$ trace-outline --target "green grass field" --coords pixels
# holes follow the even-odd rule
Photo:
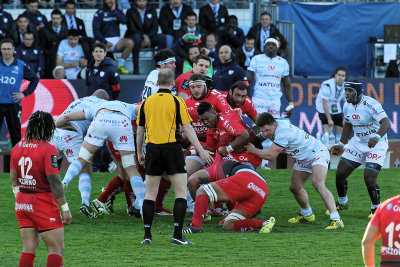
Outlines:
[[[196,244],[192,246],[174,246],[170,244],[173,228],[172,216],[156,216],[152,228],[153,242],[150,246],[139,244],[143,236],[143,225],[142,220],[125,215],[125,199],[122,194],[116,197],[114,215],[89,221],[86,217],[79,213],[80,197],[77,178],[70,184],[66,194],[73,217],[73,223],[65,227],[65,241],[64,266],[198,266],[202,265],[221,266],[362,266],[361,239],[369,219],[370,201],[365,187],[361,170],[357,170],[349,179],[349,209],[340,213],[346,228],[333,231],[324,230],[330,219],[325,214],[325,207],[309,181],[306,186],[310,199],[310,203],[316,216],[316,221],[310,224],[292,225],[286,221],[299,212],[299,208],[288,188],[290,175],[290,170],[271,170],[263,173],[269,185],[269,195],[261,214],[256,217],[262,219],[269,216],[275,216],[277,223],[270,234],[261,234],[257,232],[236,233],[225,233],[217,222],[222,218],[215,218],[203,225],[204,233],[185,236]],[[0,245],[0,266],[18,266],[22,245],[17,221],[13,209],[15,200],[12,191],[8,174],[0,174],[0,203],[5,204],[1,210]],[[378,180],[381,190],[383,200],[400,193],[400,169],[383,169]],[[92,199],[98,197],[101,187],[105,186],[114,175],[109,173],[95,173],[92,177]],[[46,266],[47,250],[42,241],[35,258],[35,266]],[[336,197],[335,171],[328,171],[327,185]],[[173,195],[170,191],[165,207],[172,209]],[[376,264],[378,267],[379,259],[380,240],[376,247]]]

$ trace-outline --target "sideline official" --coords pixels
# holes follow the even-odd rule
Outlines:
[[[13,148],[21,139],[21,126],[18,114],[21,110],[20,100],[34,92],[39,82],[38,78],[23,61],[13,58],[15,48],[12,40],[8,38],[0,40],[0,47],[2,56],[0,58],[0,130],[5,116],[10,135]],[[20,89],[23,79],[30,81],[27,89],[20,93]]]
[[[151,227],[154,216],[154,206],[161,177],[165,172],[174,186],[175,197],[174,212],[174,232],[171,243],[178,245],[183,245],[194,244],[182,237],[182,228],[187,206],[187,178],[185,161],[180,142],[182,138],[179,131],[180,126],[190,141],[194,145],[200,156],[204,161],[210,164],[213,160],[209,153],[202,148],[199,142],[191,124],[192,119],[188,113],[186,105],[182,98],[171,95],[171,90],[174,85],[174,73],[169,69],[162,69],[158,75],[158,82],[159,89],[157,93],[149,97],[142,103],[137,120],[138,125],[137,134],[137,151],[140,165],[143,165],[145,161],[146,177],[146,190],[145,199],[143,203],[143,217],[145,234],[142,244],[152,244]],[[146,132],[146,157],[143,152],[143,148],[144,132]]]

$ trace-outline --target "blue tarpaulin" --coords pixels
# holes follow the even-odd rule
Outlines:
[[[365,75],[366,69],[366,48],[370,37],[374,37],[383,38],[385,24],[400,24],[400,3],[354,3],[316,4],[285,2],[279,2],[279,20],[287,20],[295,22],[295,74],[307,76],[329,76],[337,66],[341,65],[347,67],[351,76],[356,76]]]

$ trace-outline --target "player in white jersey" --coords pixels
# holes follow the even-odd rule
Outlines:
[[[342,103],[345,97],[344,94],[344,82],[347,76],[347,72],[346,67],[338,66],[335,70],[330,79],[322,82],[315,104],[316,104],[316,109],[319,114],[319,117],[322,123],[325,132],[330,136],[335,125],[336,138],[337,142],[340,140],[342,132],[343,126]]]
[[[134,139],[131,121],[136,119],[138,108],[133,104],[129,104],[119,101],[107,101],[94,106],[90,106],[88,109],[77,111],[61,116],[56,122],[56,127],[61,127],[70,121],[85,120],[93,121],[90,125],[79,153],[79,158],[71,163],[65,176],[65,178],[71,179],[77,175],[81,170],[87,166],[98,149],[103,146],[104,142],[108,140],[112,143],[115,149],[120,152],[122,165],[126,173],[130,180],[132,185],[137,185],[132,187],[135,194],[139,203],[140,209],[143,202],[143,199],[138,199],[141,195],[144,199],[144,195],[141,191],[143,190],[144,184],[135,167],[134,152]],[[108,214],[103,203],[96,199],[91,202],[91,206],[96,209],[98,213],[104,213]]]
[[[280,110],[282,93],[280,89],[282,80],[284,93],[288,102],[288,105],[285,110],[287,118],[291,116],[294,107],[291,84],[289,74],[290,74],[288,62],[283,58],[277,55],[278,48],[279,44],[277,39],[273,38],[268,38],[265,42],[265,54],[257,55],[253,57],[247,70],[247,76],[250,86],[255,80],[254,87],[254,91],[252,99],[254,106],[259,114],[265,112],[271,113],[276,118],[280,118]]]
[[[72,121],[65,125],[56,129],[51,142],[56,148],[58,152],[58,158],[61,159],[64,155],[70,163],[78,158],[79,151],[83,142],[83,138],[86,134],[88,128],[91,122],[86,120],[79,121]],[[95,214],[89,206],[89,201],[91,190],[90,168],[89,166],[81,170],[79,177],[79,190],[81,194],[82,202],[80,209],[81,212],[90,218],[95,217]],[[86,109],[103,101],[108,100],[109,97],[106,91],[102,89],[98,89],[90,96],[73,101],[62,114],[61,116],[80,110]],[[65,183],[66,187],[69,184]]]
[[[158,74],[161,69],[168,68],[174,71],[176,67],[175,63],[176,61],[175,57],[175,53],[172,50],[168,49],[163,49],[159,51],[158,51],[156,55],[155,54],[154,59],[156,63],[156,69],[150,72],[145,82],[143,91],[141,95],[142,101],[143,101],[148,97],[156,93],[158,93],[157,92],[159,88],[158,83]]]
[[[251,143],[245,147],[247,151],[265,159],[274,160],[279,154],[283,152],[296,159],[295,160],[291,177],[290,189],[301,208],[301,213],[296,217],[289,219],[289,223],[298,223],[313,222],[315,217],[309,204],[308,195],[303,186],[311,175],[312,184],[321,197],[325,205],[330,212],[330,224],[324,229],[334,229],[343,228],[344,224],[336,210],[334,199],[332,193],[326,188],[325,183],[330,157],[327,148],[318,140],[301,129],[293,125],[287,120],[276,120],[270,113],[264,112],[257,117],[256,123],[260,130],[261,136],[269,139],[273,142],[270,149],[266,150],[257,149]]]
[[[372,217],[376,209],[380,203],[380,190],[377,181],[378,176],[385,159],[388,146],[387,132],[391,125],[386,113],[378,101],[368,96],[362,95],[362,83],[354,80],[345,83],[345,92],[346,102],[343,108],[345,119],[342,136],[340,142],[331,148],[331,153],[338,155],[343,154],[338,165],[336,175],[336,184],[338,195],[337,210],[348,209],[347,187],[348,188],[347,178],[355,169],[365,162],[366,166],[364,173],[364,179],[371,201],[371,211],[369,217]],[[353,132],[353,138],[349,138]]]

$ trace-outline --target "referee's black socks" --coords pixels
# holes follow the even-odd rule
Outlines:
[[[145,237],[147,238],[151,238],[151,228],[154,216],[155,202],[155,201],[145,199],[143,202],[143,206],[142,208],[144,227],[145,233]]]
[[[175,201],[173,213],[174,217],[174,237],[179,239],[182,238],[182,232],[183,224],[186,212],[187,204],[187,200],[182,198],[176,198]]]

